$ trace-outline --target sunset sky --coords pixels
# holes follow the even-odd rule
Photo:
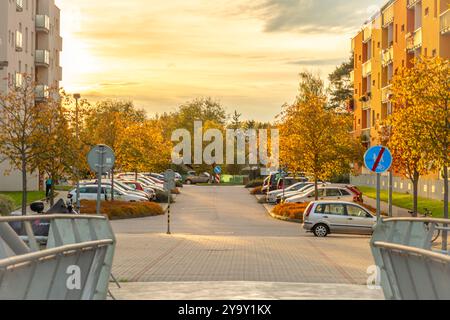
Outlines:
[[[64,72],[62,85],[70,92],[78,91],[92,100],[107,98],[130,99],[151,114],[174,110],[177,105],[197,97],[210,96],[221,101],[231,113],[235,108],[246,118],[261,120],[273,120],[283,103],[293,101],[296,95],[299,71],[306,69],[320,73],[323,78],[349,56],[351,36],[383,1],[375,0],[166,0],[55,0],[62,11],[62,34],[64,38],[64,50],[61,58]]]

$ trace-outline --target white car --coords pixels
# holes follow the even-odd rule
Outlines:
[[[314,182],[313,184],[309,184],[297,191],[292,191],[286,192],[283,196],[283,194],[278,195],[276,201],[276,203],[281,203],[285,202],[286,199],[302,194],[308,191],[312,188],[314,187]]]
[[[123,189],[119,188],[114,188],[114,194],[115,200],[119,201],[130,202],[147,202],[148,198],[130,193],[126,193]],[[80,185],[80,200],[97,200],[98,185],[92,184]],[[101,187],[101,201],[106,201],[110,200],[111,196],[111,186],[103,184]],[[77,201],[77,190],[73,189],[70,193],[72,195],[73,201]]]
[[[349,189],[342,187],[338,187],[328,186],[324,187],[322,186],[318,188],[318,196],[319,200],[337,200],[348,201],[352,202],[356,195],[352,193]],[[284,203],[306,203],[310,202],[315,201],[315,188],[311,188],[305,192],[300,194],[286,199]]]
[[[297,192],[309,185],[314,185],[314,183],[303,182],[299,182],[291,186],[283,190],[284,189],[276,190],[272,191],[267,194],[267,202],[270,203],[276,203],[277,201],[277,197],[289,194],[292,192]]]

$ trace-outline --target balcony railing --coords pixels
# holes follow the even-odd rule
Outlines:
[[[361,106],[362,110],[367,110],[371,108],[371,101],[372,100],[368,99],[365,101],[361,101]]]
[[[364,43],[369,41],[372,37],[372,26],[370,25],[368,25],[364,28],[363,33],[363,41]]]
[[[387,27],[389,24],[393,23],[394,19],[394,5],[391,5],[383,11],[382,15],[383,23],[383,27]]]
[[[391,97],[392,95],[392,91],[391,89],[392,85],[385,86],[387,87],[382,88],[381,93],[381,97],[382,103],[386,103],[390,102]]]
[[[408,0],[407,5],[408,8],[410,9],[414,7],[414,6],[420,2],[422,1],[420,0]]]
[[[36,31],[38,31],[48,33],[50,30],[50,20],[49,16],[45,15],[37,15],[36,18]]]
[[[350,73],[350,82],[353,83],[354,83],[355,78],[355,74],[353,69]]]
[[[47,85],[36,85],[35,90],[35,101],[40,102],[45,101],[49,96],[49,89]]]
[[[23,51],[23,36],[21,32],[17,31],[16,30],[15,43],[15,47],[16,51],[20,52]]]
[[[45,50],[36,50],[35,55],[35,62],[36,66],[41,66],[48,67],[50,63],[50,55],[49,51]]]
[[[407,35],[407,50],[409,51],[413,51],[421,47],[422,45],[422,28],[419,28],[412,34]]]
[[[361,134],[361,141],[364,143],[370,143],[371,139],[371,129],[369,128],[364,128],[366,129],[362,129]]]
[[[23,10],[24,5],[23,4],[23,0],[16,0],[16,11],[18,12],[22,12]]]
[[[450,9],[449,9],[441,15],[440,20],[440,31],[442,35],[446,34],[450,34]]]
[[[394,55],[394,51],[392,45],[391,47],[382,51],[382,65],[385,66],[386,66],[393,62]]]
[[[363,78],[366,78],[371,74],[372,70],[372,65],[371,60],[369,60],[363,64],[362,67],[362,74]]]

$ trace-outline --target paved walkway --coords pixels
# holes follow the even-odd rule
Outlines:
[[[369,247],[369,237],[333,235],[325,239],[318,239],[304,232],[300,225],[272,219],[262,205],[242,187],[206,187],[193,186],[184,188],[172,210],[172,235],[167,235],[167,217],[163,216],[112,222],[113,228],[117,235],[118,242],[113,272],[118,280],[125,283],[123,290],[113,290],[118,299],[138,298],[149,299],[163,299],[172,295],[182,299],[209,297],[214,298],[260,297],[295,297],[299,299],[319,297],[317,288],[336,285],[336,293],[349,288],[340,285],[354,286],[357,297],[371,299],[382,294],[366,288],[367,268],[374,264]],[[204,294],[209,285],[217,295]],[[277,285],[280,289],[279,293],[271,293]],[[333,297],[332,290],[322,297]],[[230,290],[234,290],[235,294],[230,294]]]

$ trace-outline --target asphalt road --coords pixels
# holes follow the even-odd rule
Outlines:
[[[167,291],[170,286],[174,292],[193,292],[195,287],[204,294],[199,299],[210,297],[221,298],[218,287],[229,288],[230,283],[243,283],[241,292],[233,285],[240,298],[248,292],[249,284],[260,284],[261,288],[251,285],[258,293],[258,297],[263,297],[275,286],[280,290],[279,297],[287,296],[294,297],[293,287],[299,286],[299,298],[306,298],[308,290],[307,284],[311,285],[311,296],[321,296],[316,289],[323,285],[338,284],[350,287],[339,287],[340,299],[347,296],[341,292],[347,292],[349,297],[379,297],[380,293],[366,288],[367,268],[373,264],[368,237],[333,235],[324,239],[319,239],[301,230],[301,225],[277,220],[270,217],[264,207],[242,187],[210,187],[190,186],[184,188],[172,208],[172,235],[167,235],[167,217],[163,216],[113,222],[113,228],[117,235],[118,243],[113,270],[114,274],[124,285],[124,289],[114,292],[128,299],[137,297],[150,299],[170,295]],[[177,285],[167,286],[168,282]],[[206,288],[215,288],[213,292]],[[181,297],[190,298],[189,294]]]

